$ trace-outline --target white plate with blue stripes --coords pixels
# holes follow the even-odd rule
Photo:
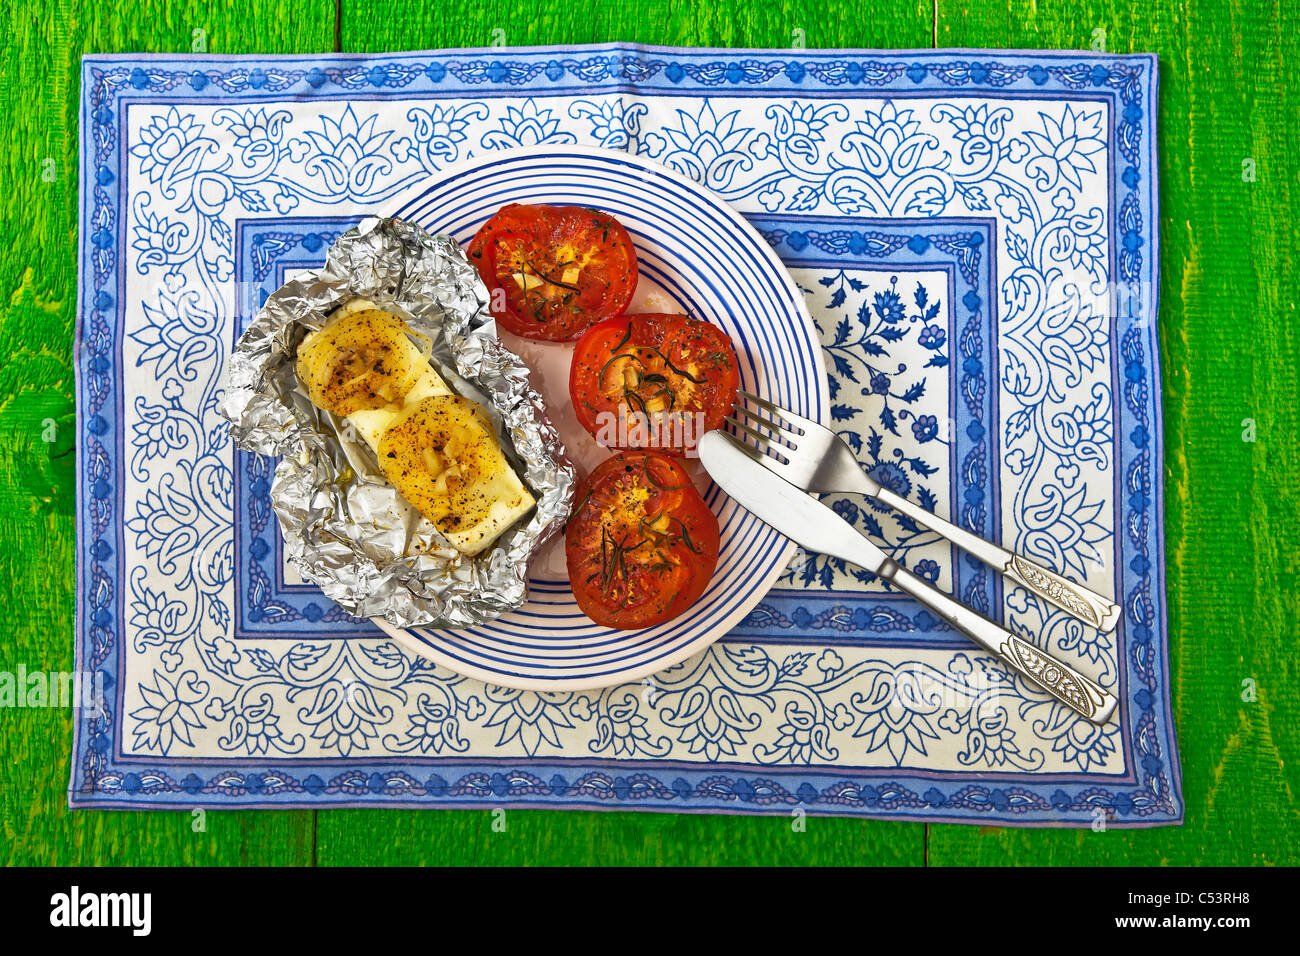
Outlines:
[[[666,166],[622,152],[572,146],[540,147],[494,151],[447,168],[432,182],[409,194],[392,207],[392,214],[465,243],[499,207],[512,203],[591,206],[612,214],[628,229],[638,254],[639,283],[629,311],[683,312],[715,322],[731,336],[740,359],[742,387],[819,421],[830,404],[819,336],[796,285],[769,245],[749,223],[718,196]],[[793,556],[795,545],[734,503],[695,465],[696,481],[719,522],[722,543],[718,565],[705,594],[685,613],[661,626],[624,632],[596,625],[578,608],[565,575],[562,536],[531,564],[525,605],[484,626],[461,629],[396,628],[377,618],[375,622],[405,646],[454,671],[495,684],[538,691],[588,690],[636,681],[698,653],[740,623],[769,590]],[[609,454],[591,439],[571,415],[567,390],[569,346],[529,342],[500,332],[503,341],[524,358],[579,471],[584,473]]]

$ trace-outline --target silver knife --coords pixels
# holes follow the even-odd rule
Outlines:
[[[1092,722],[1103,725],[1114,714],[1118,700],[1087,677],[1018,636],[938,590],[905,569],[823,503],[761,466],[757,458],[763,453],[716,429],[703,435],[698,446],[699,458],[713,480],[735,501],[781,533],[809,550],[841,559],[864,568],[900,588],[1033,683]]]

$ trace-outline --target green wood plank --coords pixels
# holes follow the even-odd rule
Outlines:
[[[693,864],[865,864],[920,865],[924,859],[923,825],[808,817],[805,832],[794,832],[789,816],[766,818],[688,814],[507,811],[505,832],[493,831],[490,811],[427,812],[343,810],[318,813],[318,860],[323,864],[409,863],[686,865]],[[583,4],[578,16],[572,4],[545,0],[528,4],[526,17],[512,0],[431,4],[417,2],[379,3],[374,0],[344,0],[341,43],[344,51],[416,49],[490,45],[495,38],[514,45],[602,42],[609,40],[688,46],[790,47],[799,37],[807,47],[864,46],[929,47],[932,37],[931,3],[875,4],[869,22],[853,4],[796,2],[762,4],[604,0]]]
[[[1141,832],[1042,831],[934,826],[930,834],[931,864],[1293,864],[1297,861],[1299,765],[1295,736],[1286,731],[1300,719],[1294,650],[1300,599],[1297,595],[1298,536],[1297,369],[1300,350],[1296,329],[1297,184],[1297,98],[1290,81],[1300,23],[1295,0],[1268,6],[1247,2],[1180,4],[1120,3],[972,5],[939,0],[939,46],[1090,48],[1100,28],[1110,52],[1154,51],[1161,57],[1160,122],[1161,279],[1159,319],[1166,437],[1166,534],[1172,683],[1187,806],[1185,827]],[[1244,679],[1258,681],[1258,702],[1242,701]],[[1254,159],[1258,181],[1243,182],[1243,159]],[[1243,442],[1243,419],[1256,420],[1256,442]]]
[[[517,46],[589,43],[618,41],[681,46],[783,48],[799,44],[809,47],[931,47],[934,14],[931,0],[905,0],[871,4],[870,17],[857,4],[835,0],[785,0],[752,4],[737,0],[589,0],[581,5],[545,0],[520,5],[516,0],[462,0],[452,3],[428,3],[417,0],[342,0],[342,50],[347,51],[387,51],[504,45]]]
[[[489,810],[439,810],[411,811],[327,810],[318,812],[317,862],[327,866],[402,865],[554,866],[585,865],[657,866],[758,865],[868,865],[915,866],[923,863],[923,827],[919,824],[809,817],[796,830],[792,816],[758,817],[628,812],[506,810],[502,815]]]
[[[524,15],[508,0],[438,4],[343,0],[343,49],[377,50],[621,40],[703,46],[895,46],[939,46],[1087,48],[1102,28],[1110,51],[1153,50],[1161,55],[1161,339],[1165,373],[1168,575],[1176,709],[1189,819],[1185,828],[1101,833],[930,827],[929,856],[932,863],[1294,863],[1298,827],[1295,741],[1284,732],[1297,718],[1296,666],[1285,652],[1300,614],[1297,599],[1296,293],[1291,274],[1300,240],[1290,205],[1297,191],[1295,126],[1296,96],[1282,85],[1298,51],[1296,0],[1260,10],[1253,3],[1005,5],[975,8],[940,0],[936,32],[931,2],[872,6],[868,15],[851,3],[593,2],[575,17],[571,3],[534,2]],[[0,262],[0,548],[16,557],[0,566],[0,588],[19,596],[0,669],[70,669],[73,608],[73,507],[71,334],[74,321],[78,64],[82,52],[188,50],[199,27],[211,52],[305,52],[333,48],[333,4],[318,0],[306,6],[263,2],[218,8],[198,2],[138,6],[21,3],[8,17],[0,96],[17,129],[4,148],[6,244]],[[812,818],[798,834],[787,819],[510,811],[500,833],[487,812],[330,811],[317,814],[321,862],[920,863],[921,826]],[[206,833],[193,833],[189,815],[66,811],[69,717],[56,710],[0,710],[0,824],[9,863],[298,863],[312,860],[312,813],[209,813]],[[1241,681],[1258,681],[1258,702],[1241,701]],[[1257,442],[1240,440],[1246,417],[1256,420]],[[1257,182],[1240,179],[1246,157],[1257,164]],[[56,424],[52,443],[40,440],[48,419]]]
[[[312,52],[333,50],[334,8],[330,0],[288,5],[260,0],[255,3],[217,6],[202,2],[99,4],[27,2],[5,12],[0,107],[14,125],[3,146],[5,243],[0,246],[0,539],[0,588],[11,616],[0,654],[0,671],[70,671],[73,665],[75,484],[72,347],[77,291],[77,180],[80,59],[83,53],[122,51],[191,51],[201,29],[208,52]],[[201,833],[188,813],[69,812],[66,805],[72,715],[66,709],[0,709],[0,859],[9,864],[180,864],[300,863],[312,860],[313,813],[208,813]]]

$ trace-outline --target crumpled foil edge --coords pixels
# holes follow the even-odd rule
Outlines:
[[[401,220],[370,218],[342,236],[330,248],[324,268],[289,281],[269,297],[239,339],[228,363],[226,390],[218,411],[229,420],[232,440],[245,451],[280,457],[269,496],[280,523],[286,556],[300,572],[351,615],[382,618],[397,627],[463,627],[485,623],[524,603],[528,562],[566,522],[576,477],[556,429],[547,418],[540,395],[529,385],[529,368],[497,339],[488,308],[488,292],[456,242]],[[381,477],[365,444],[348,441],[337,420],[313,406],[298,386],[294,365],[298,343],[340,307],[361,299],[401,315],[413,330],[432,337],[432,363],[454,390],[483,404],[493,416],[503,448],[536,499],[536,508],[477,557],[462,556]]]

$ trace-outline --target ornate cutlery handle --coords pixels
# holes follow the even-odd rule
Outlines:
[[[1059,574],[1044,568],[1014,553],[1006,552],[1011,557],[1002,570],[1004,576],[1015,581],[1103,633],[1111,631],[1117,625],[1122,612],[1120,607],[1088,589],[1069,581]]]
[[[1009,551],[925,510],[888,489],[880,488],[877,499],[939,534],[1044,599],[1104,633],[1113,630],[1121,618],[1122,608],[1086,587],[1070,581],[1055,572],[1044,568],[1013,552]]]
[[[970,637],[1030,681],[1095,724],[1105,724],[1115,711],[1118,700],[1090,679],[1016,635],[950,597],[891,561],[878,572],[879,576],[892,582]]]

